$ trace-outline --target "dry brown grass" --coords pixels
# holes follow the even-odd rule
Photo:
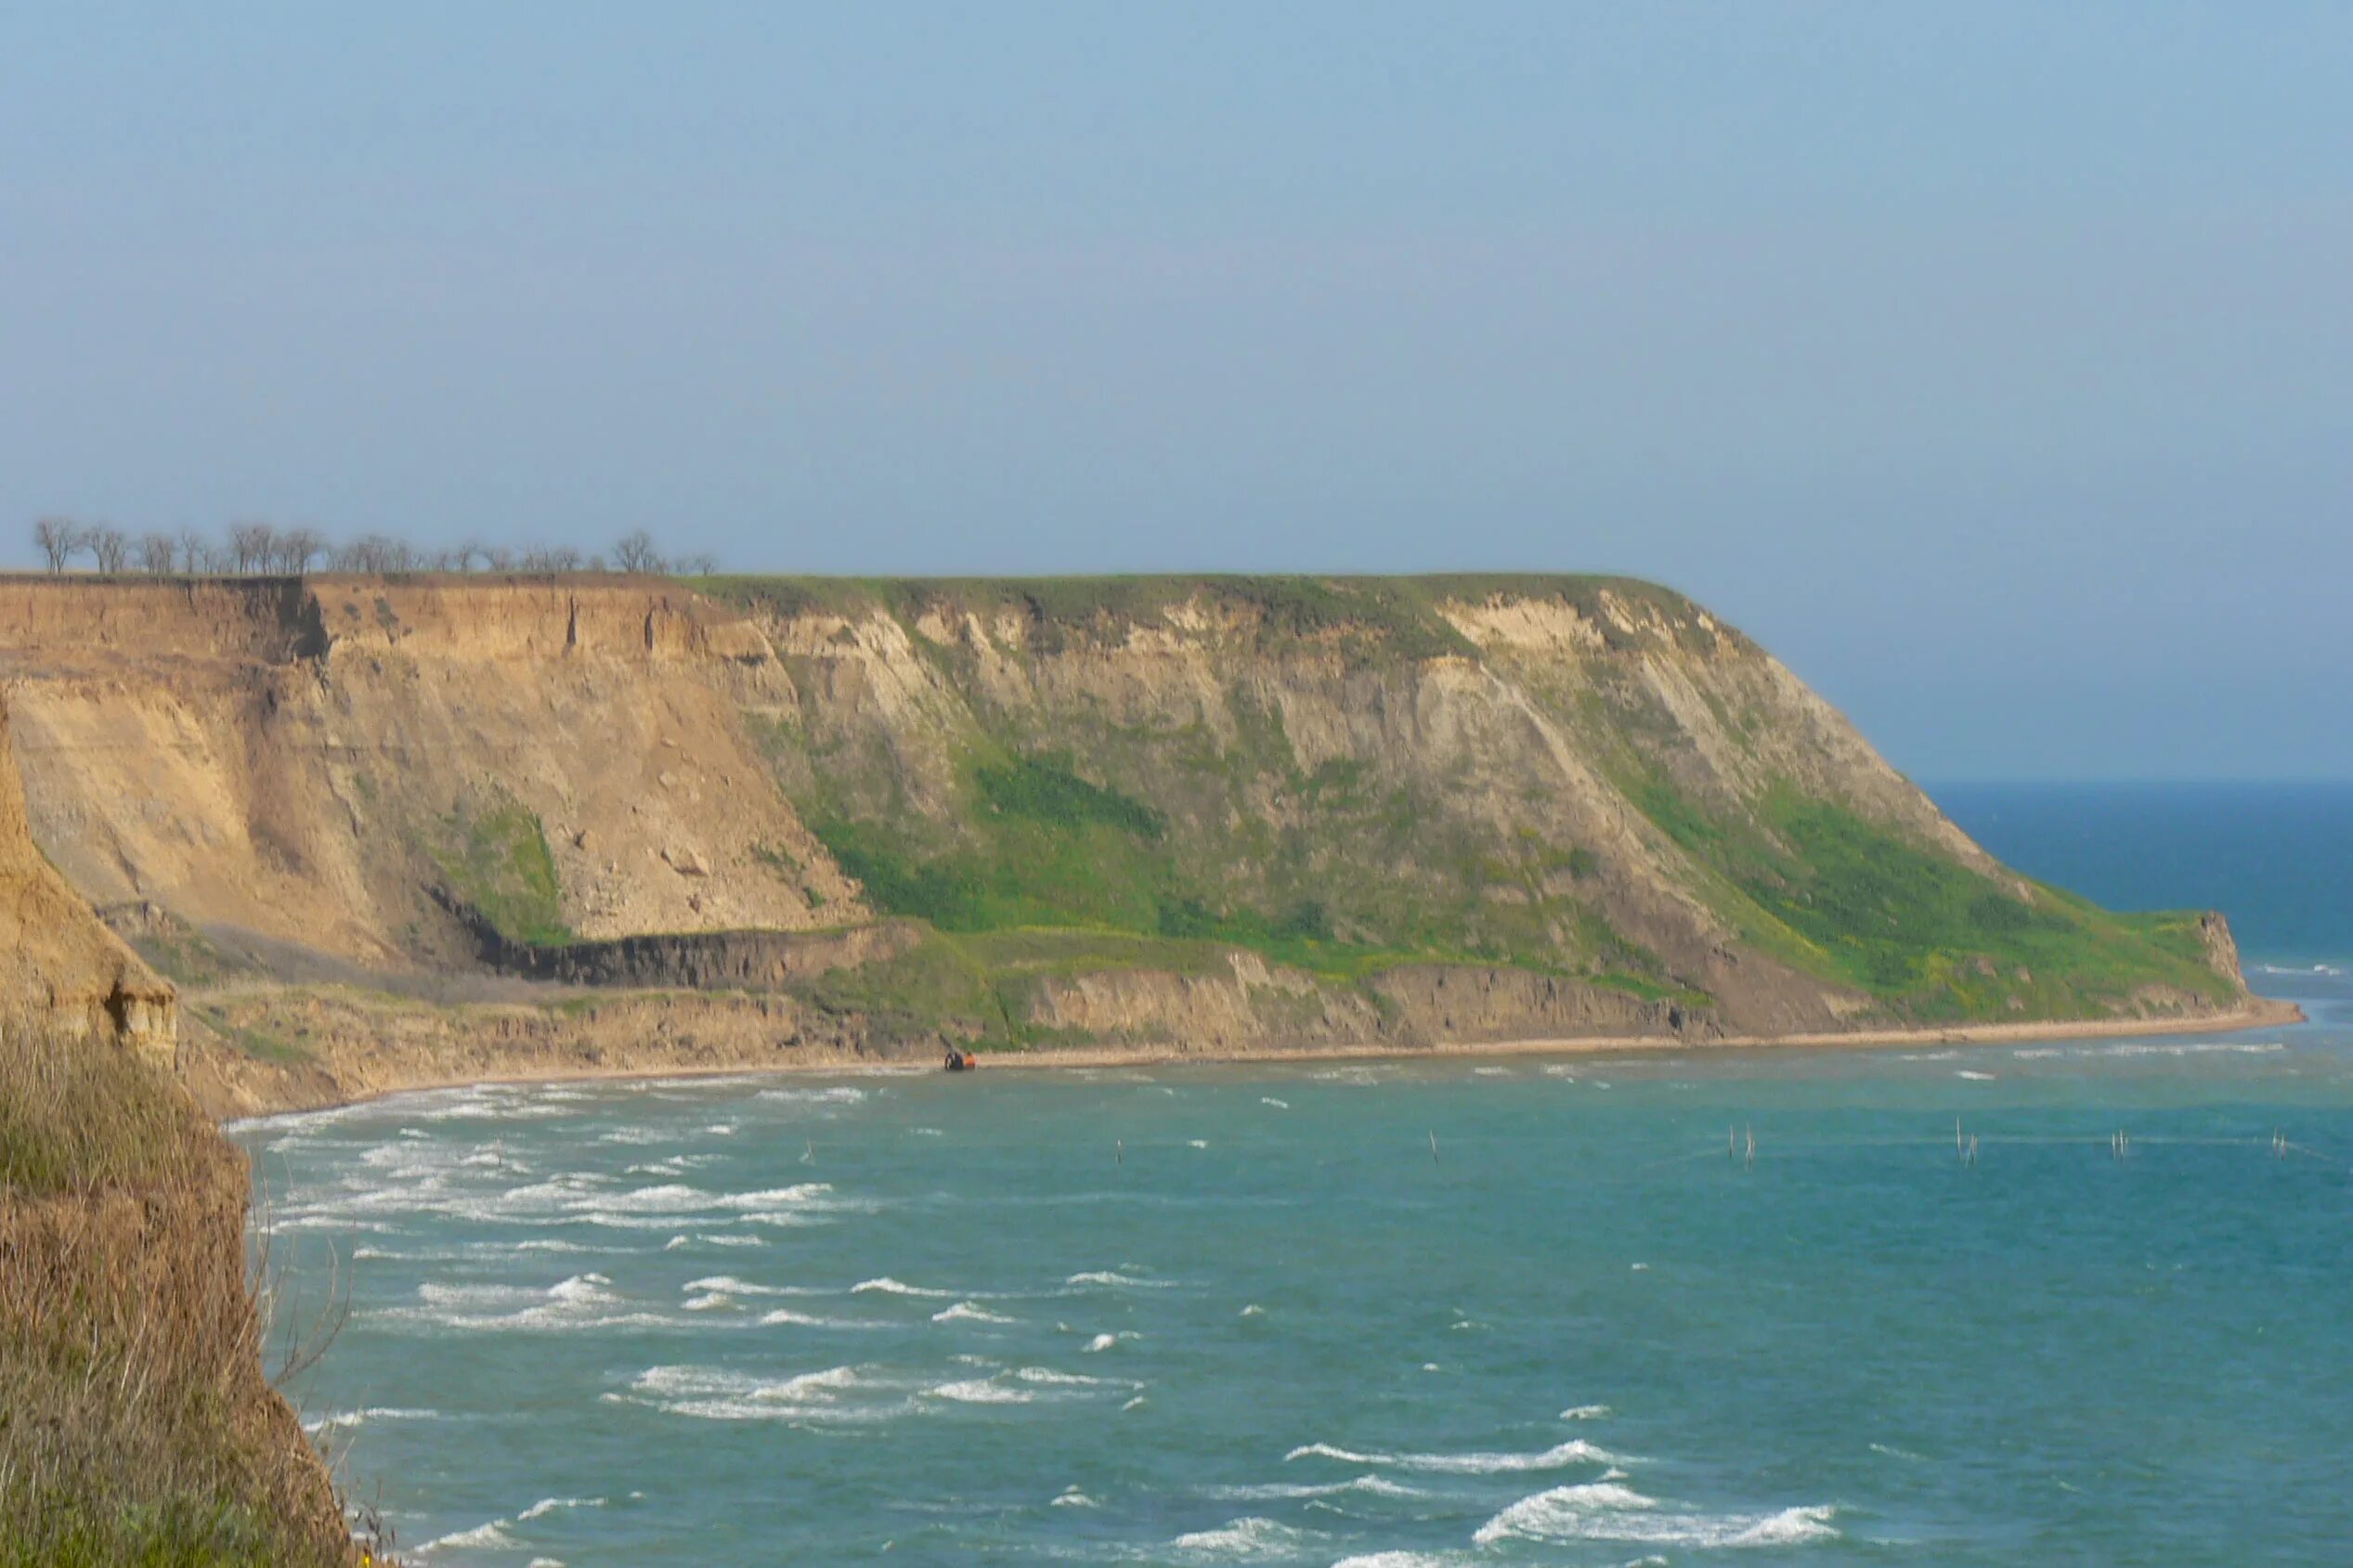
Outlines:
[[[331,1485],[290,1409],[269,1391],[260,1358],[263,1326],[245,1244],[246,1172],[243,1158],[205,1122],[177,1084],[112,1045],[11,1027],[0,1040],[0,1564],[347,1564],[355,1554]]]

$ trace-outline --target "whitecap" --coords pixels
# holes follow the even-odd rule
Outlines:
[[[523,1510],[515,1516],[518,1522],[527,1522],[561,1510],[604,1507],[604,1498],[579,1498],[550,1497],[544,1498]]]
[[[1260,1103],[1272,1108],[1285,1109],[1292,1108],[1287,1101],[1272,1096],[1261,1096]]]
[[[1553,1470],[1583,1463],[1608,1464],[1616,1456],[1579,1438],[1537,1453],[1476,1452],[1462,1454],[1362,1452],[1320,1443],[1294,1448],[1285,1456],[1286,1462],[1312,1457],[1350,1463],[1446,1473],[1480,1474]]]
[[[1252,1516],[1235,1520],[1216,1528],[1182,1535],[1170,1543],[1173,1550],[1190,1555],[1209,1556],[1231,1562],[1294,1557],[1320,1537],[1262,1517]]]
[[[1032,1402],[1037,1396],[1029,1390],[1008,1386],[990,1379],[959,1380],[937,1385],[928,1391],[932,1397],[961,1403],[977,1404],[1020,1404]]]
[[[852,1287],[852,1293],[881,1293],[930,1299],[956,1299],[959,1291],[916,1287],[886,1276],[861,1281]]]
[[[761,1091],[753,1097],[760,1102],[817,1106],[856,1105],[870,1097],[873,1091],[844,1085],[821,1088],[775,1088]]]
[[[1997,1074],[1969,1069],[1956,1069],[1956,1077],[1965,1080],[1978,1082],[1991,1082],[1996,1081]]]
[[[1122,1289],[1167,1289],[1172,1282],[1143,1278],[1134,1275],[1114,1270],[1084,1272],[1072,1275],[1065,1279],[1064,1284],[1071,1287],[1098,1287]]]
[[[1136,1337],[1132,1332],[1105,1332],[1095,1335],[1083,1349],[1085,1354],[1098,1354],[1111,1350],[1123,1341]]]
[[[1297,1500],[1357,1494],[1396,1498],[1428,1497],[1428,1492],[1370,1473],[1347,1480],[1326,1483],[1275,1483],[1253,1484],[1205,1487],[1203,1495],[1222,1500],[1236,1501]]]
[[[1101,1506],[1075,1485],[1072,1485],[1050,1500],[1050,1506],[1060,1507],[1096,1508]]]
[[[859,1370],[845,1365],[774,1380],[748,1372],[693,1366],[650,1367],[633,1380],[630,1389],[638,1401],[670,1414],[722,1420],[769,1419],[830,1421],[867,1419],[889,1413],[888,1409],[847,1404],[844,1397],[860,1392],[864,1382]]]
[[[438,1411],[427,1408],[396,1407],[367,1407],[354,1411],[332,1414],[304,1421],[304,1430],[316,1433],[341,1428],[354,1428],[374,1421],[399,1420],[428,1420],[443,1419]]]
[[[839,1330],[860,1330],[888,1328],[891,1324],[874,1320],[835,1317],[804,1314],[788,1309],[780,1308],[767,1312],[758,1321],[762,1326],[781,1326],[802,1327]]]
[[[1784,1545],[1834,1538],[1839,1534],[1829,1522],[1837,1510],[1829,1505],[1788,1508],[1767,1515],[1701,1514],[1666,1510],[1658,1500],[1618,1483],[1607,1481],[1552,1488],[1507,1506],[1475,1533],[1474,1541],[1483,1547],[1512,1539],[1556,1543],[1583,1540],[1715,1548]]]
[[[502,1520],[495,1519],[473,1528],[451,1533],[426,1543],[419,1549],[420,1552],[428,1552],[448,1548],[509,1548],[517,1544],[504,1532]]]
[[[932,1315],[930,1320],[936,1323],[968,1321],[999,1325],[1014,1324],[1019,1320],[1013,1317],[991,1312],[969,1301],[963,1301]]]

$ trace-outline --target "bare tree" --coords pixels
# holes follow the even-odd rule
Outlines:
[[[614,560],[618,569],[623,572],[658,574],[664,570],[664,564],[650,534],[639,528],[623,537],[614,547]]]
[[[316,530],[304,526],[279,534],[275,542],[277,562],[280,569],[291,575],[299,576],[308,571],[312,563],[324,557],[328,548],[326,539]]]
[[[236,572],[241,575],[266,571],[269,568],[276,543],[276,530],[266,523],[246,522],[232,525],[229,530],[229,551]]]
[[[506,547],[490,547],[485,551],[485,563],[488,569],[500,573],[514,571],[515,564],[514,552]]]
[[[488,551],[479,542],[470,540],[460,543],[451,553],[456,570],[461,573],[472,573],[489,554]]]
[[[180,571],[189,576],[208,575],[213,569],[214,547],[210,539],[194,528],[183,528],[178,536]]]
[[[98,570],[104,575],[120,575],[124,571],[129,556],[130,539],[123,530],[105,525],[89,528],[84,535],[84,543],[92,551]]]
[[[33,527],[34,541],[45,556],[48,570],[53,574],[63,572],[75,553],[82,548],[84,529],[71,519],[52,516],[37,519]]]
[[[173,573],[176,557],[176,542],[170,535],[160,533],[150,533],[143,536],[139,542],[140,564],[143,570],[151,576],[168,576]]]
[[[680,558],[672,564],[672,568],[677,575],[689,577],[712,575],[717,569],[717,564],[714,556],[707,552]]]
[[[528,549],[522,555],[519,565],[523,571],[535,573],[562,573],[579,570],[582,556],[576,548],[568,546],[540,546]]]

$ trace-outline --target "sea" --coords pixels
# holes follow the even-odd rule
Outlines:
[[[2019,786],[1934,792],[1998,856],[2112,904],[2226,908],[2258,990],[2302,1003],[2310,1022],[2242,1033],[1975,1045],[687,1079],[458,1089],[244,1123],[285,1385],[356,1507],[388,1520],[403,1560],[431,1565],[1146,1563],[1501,1568],[1519,1564],[2300,1564],[2353,1561],[2353,786]]]

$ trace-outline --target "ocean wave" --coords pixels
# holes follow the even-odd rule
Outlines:
[[[1590,1404],[1569,1407],[1561,1411],[1557,1419],[1563,1420],[1584,1420],[1607,1419],[1614,1413],[1609,1406],[1601,1404]]]
[[[805,1314],[786,1308],[777,1308],[765,1313],[758,1321],[762,1326],[803,1327],[839,1330],[867,1330],[892,1328],[892,1324],[878,1320],[838,1317]]]
[[[444,1419],[439,1411],[424,1408],[372,1406],[348,1412],[332,1414],[303,1421],[304,1429],[315,1434],[332,1430],[356,1428],[370,1422],[396,1420],[432,1420]]]
[[[1021,1404],[1033,1402],[1038,1396],[1030,1390],[1008,1386],[989,1379],[957,1380],[934,1386],[928,1391],[931,1397],[967,1404]]]
[[[606,1505],[603,1497],[588,1498],[547,1497],[542,1499],[519,1512],[515,1517],[517,1522],[528,1522],[559,1510],[588,1508],[600,1508]]]
[[[1586,1463],[1608,1464],[1617,1458],[1610,1452],[1580,1439],[1574,1439],[1535,1453],[1476,1452],[1463,1454],[1362,1452],[1320,1443],[1296,1447],[1284,1456],[1286,1462],[1313,1458],[1342,1462],[1441,1473],[1481,1474],[1545,1471]]]
[[[822,1088],[774,1088],[761,1091],[753,1097],[760,1102],[817,1106],[856,1105],[871,1097],[875,1091],[844,1085]]]
[[[1485,1547],[1514,1539],[1555,1543],[1582,1540],[1714,1548],[1789,1545],[1835,1538],[1839,1534],[1830,1522],[1836,1510],[1830,1504],[1793,1507],[1764,1515],[1705,1514],[1668,1511],[1659,1501],[1615,1481],[1556,1487],[1519,1500],[1503,1509],[1474,1534],[1475,1543]]]
[[[685,1291],[713,1291],[737,1296],[801,1297],[834,1293],[812,1287],[774,1286],[753,1283],[730,1275],[703,1276],[688,1282],[681,1289]]]
[[[833,1422],[869,1420],[894,1414],[898,1403],[863,1404],[852,1396],[888,1389],[869,1386],[869,1378],[859,1368],[843,1365],[775,1380],[739,1370],[694,1366],[664,1366],[648,1368],[631,1380],[629,1396],[605,1395],[645,1405],[668,1414],[708,1419]]]
[[[1010,1325],[1020,1321],[1011,1316],[991,1312],[968,1300],[960,1302],[931,1315],[930,1321],[937,1323],[966,1321],[1000,1325]]]
[[[1169,1544],[1174,1550],[1191,1556],[1212,1557],[1226,1562],[1245,1562],[1294,1557],[1322,1537],[1262,1517],[1251,1516],[1232,1521],[1217,1528],[1181,1535]]]
[[[518,1544],[504,1531],[504,1519],[495,1519],[472,1528],[448,1534],[423,1544],[418,1549],[421,1554],[450,1548],[512,1548]]]
[[[1269,1096],[1261,1096],[1260,1103],[1274,1108],[1287,1109],[1291,1108],[1289,1102],[1277,1097]]]
[[[1100,1504],[1072,1484],[1050,1500],[1051,1507],[1098,1508]]]
[[[1099,1333],[1094,1336],[1082,1350],[1086,1354],[1098,1354],[1113,1349],[1119,1342],[1138,1337],[1133,1332],[1127,1331]]]
[[[881,1293],[918,1298],[954,1300],[962,1293],[956,1291],[913,1286],[886,1276],[861,1281],[852,1287],[852,1293]]]
[[[1068,1276],[1063,1283],[1069,1287],[1096,1287],[1116,1289],[1168,1289],[1174,1282],[1144,1278],[1133,1274],[1113,1270],[1080,1272]]]
[[[1357,1494],[1396,1498],[1425,1497],[1429,1492],[1369,1472],[1348,1480],[1326,1483],[1279,1483],[1204,1487],[1203,1495],[1222,1500],[1236,1501],[1298,1500]]]
[[[611,1289],[612,1281],[597,1273],[572,1276],[537,1293],[526,1288],[498,1285],[446,1285],[432,1281],[419,1287],[420,1307],[384,1309],[370,1315],[393,1322],[422,1322],[446,1329],[464,1331],[531,1330],[578,1331],[625,1327],[678,1327],[682,1320],[631,1306]]]

